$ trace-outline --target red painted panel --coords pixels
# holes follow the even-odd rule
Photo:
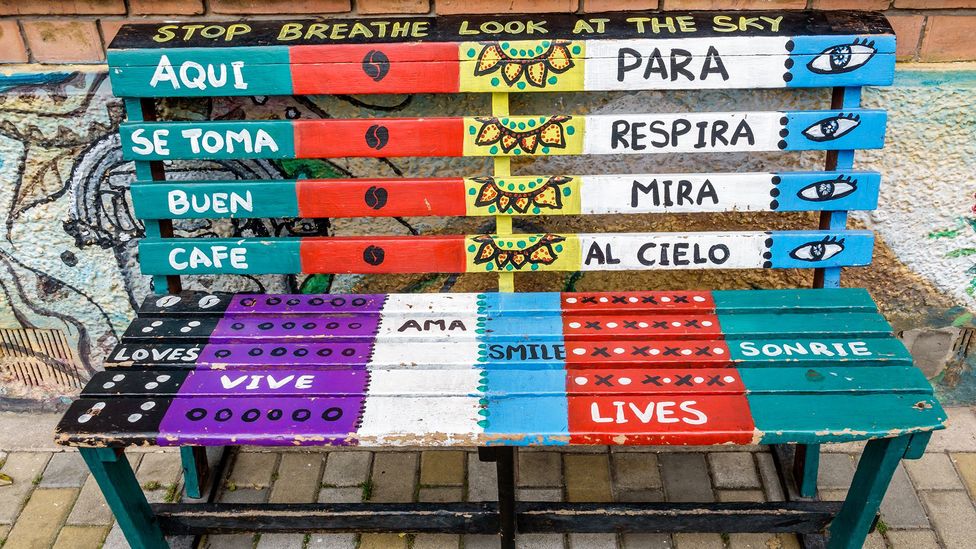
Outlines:
[[[709,312],[714,311],[714,302],[710,291],[685,291],[681,292],[663,291],[651,292],[585,292],[561,293],[561,307],[563,311],[571,312],[582,311],[590,312],[595,311],[619,312],[630,311],[654,311],[673,312],[686,311]]]
[[[649,394],[681,396],[711,394],[744,394],[746,388],[736,368],[706,368],[691,370],[679,368],[615,368],[583,369],[572,367],[567,369],[566,391],[569,396],[598,395],[630,395]]]
[[[463,118],[451,118],[384,118],[362,119],[300,120],[293,122],[295,129],[295,150],[298,158],[375,157],[392,157],[463,156]]]
[[[692,314],[688,313],[658,314],[625,313],[615,314],[588,314],[581,312],[570,313],[565,311],[562,316],[564,338],[568,341],[584,339],[605,339],[609,338],[624,339],[694,339],[705,338],[712,339],[722,334],[717,315],[711,314]]]
[[[403,44],[321,45],[293,46],[289,47],[293,89],[295,94],[352,94],[415,93],[419,92],[438,93],[450,93],[459,91],[459,76],[458,45],[454,43],[405,43]]]
[[[457,273],[465,271],[464,236],[388,236],[384,237],[306,237],[301,240],[302,273],[423,273],[440,272]]]
[[[727,443],[748,444],[753,441],[754,425],[746,395],[718,395],[700,394],[690,391],[683,395],[592,395],[568,397],[570,440],[572,444],[625,444],[629,445],[652,444],[706,445]]]
[[[299,215],[303,217],[380,217],[403,216],[462,216],[466,213],[464,197],[464,183],[462,178],[392,179],[356,179],[298,180],[297,191]]]
[[[602,339],[600,340],[588,340],[566,341],[565,346],[566,363],[585,368],[602,368],[609,364],[616,367],[625,366],[645,366],[651,364],[674,364],[689,368],[695,368],[727,366],[731,364],[728,346],[723,340],[699,340],[695,339],[675,340],[640,340]]]

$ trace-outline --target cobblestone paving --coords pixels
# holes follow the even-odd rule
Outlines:
[[[475,451],[453,450],[420,451],[304,450],[273,452],[244,447],[233,458],[232,466],[220,483],[218,500],[230,502],[338,502],[479,501],[496,497],[494,465],[479,462]],[[763,447],[697,448],[611,449],[600,447],[551,450],[522,450],[519,455],[519,497],[532,501],[774,501],[783,499],[770,454]],[[123,548],[128,547],[77,452],[55,452],[53,447],[28,446],[0,450],[0,471],[14,479],[12,484],[0,487],[0,538],[3,549],[40,548]],[[921,460],[902,462],[882,506],[882,520],[865,547],[919,549],[940,547],[965,549],[976,548],[976,412],[971,408],[950,409],[951,428],[934,436],[928,452]],[[284,548],[339,549],[352,548],[477,549],[498,546],[493,536],[341,534],[310,534],[212,536],[201,541],[202,548]],[[533,549],[578,548],[730,548],[785,549],[798,547],[797,539],[787,535],[744,534],[612,535],[603,534],[521,535],[520,546]],[[171,451],[131,453],[129,458],[151,502],[174,501],[182,497],[179,454]],[[822,499],[842,499],[851,480],[861,448],[860,444],[826,445],[821,461],[819,492]],[[189,547],[190,539],[174,539],[173,547]]]

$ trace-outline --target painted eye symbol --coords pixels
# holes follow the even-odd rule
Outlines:
[[[840,199],[851,194],[856,190],[857,180],[850,177],[845,178],[842,176],[836,179],[820,181],[811,184],[804,187],[797,192],[798,197],[804,200],[817,202]]]
[[[813,141],[820,142],[832,140],[836,139],[848,133],[860,124],[860,116],[853,114],[838,114],[821,120],[811,125],[802,132],[806,137]]]
[[[844,239],[838,239],[835,237],[828,237],[820,241],[815,241],[806,243],[796,248],[789,253],[790,257],[799,260],[813,262],[825,260],[835,256],[844,250]]]
[[[810,71],[819,74],[837,74],[849,72],[867,63],[877,51],[873,41],[869,42],[866,38],[862,41],[855,39],[853,43],[833,46],[826,49],[809,62],[807,66]]]

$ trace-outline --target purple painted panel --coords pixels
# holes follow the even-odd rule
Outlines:
[[[257,316],[253,317],[241,316],[221,319],[209,338],[210,343],[221,342],[241,342],[251,339],[258,339],[264,341],[276,341],[300,338],[304,340],[313,339],[325,340],[337,338],[350,339],[358,341],[372,341],[376,333],[380,320],[380,313],[353,314],[266,316]]]
[[[332,395],[336,396],[365,395],[369,374],[365,368],[360,367],[326,371],[324,370],[202,370],[190,372],[179,389],[179,396],[275,396],[279,397]]]
[[[334,313],[378,312],[382,310],[385,299],[385,294],[351,294],[343,295],[321,294],[241,294],[234,296],[226,311],[226,315],[239,314],[309,314]]]
[[[240,368],[256,367],[299,366],[303,367],[318,366],[326,367],[331,366],[368,365],[373,343],[350,341],[328,343],[259,343],[243,344],[209,343],[202,350],[195,367],[205,369],[216,365],[221,368],[230,367]]]
[[[267,397],[190,398],[180,397],[173,399],[160,425],[157,443],[162,446],[185,445],[231,445],[244,444],[267,445],[338,445],[355,444],[355,435],[365,402],[365,396],[344,397],[310,397],[279,398]]]

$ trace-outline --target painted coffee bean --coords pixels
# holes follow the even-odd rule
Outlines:
[[[373,149],[380,150],[387,145],[389,138],[389,131],[386,127],[379,125],[372,125],[367,130],[365,136],[366,145]]]
[[[388,74],[390,66],[389,58],[382,51],[374,50],[370,50],[365,56],[362,61],[362,68],[365,74],[378,83]]]
[[[366,192],[364,198],[366,204],[371,208],[375,210],[378,210],[382,208],[386,205],[388,198],[388,191],[382,187],[371,186]]]
[[[382,247],[374,246],[368,246],[363,253],[363,260],[368,264],[376,266],[382,264],[385,258],[385,252]]]

